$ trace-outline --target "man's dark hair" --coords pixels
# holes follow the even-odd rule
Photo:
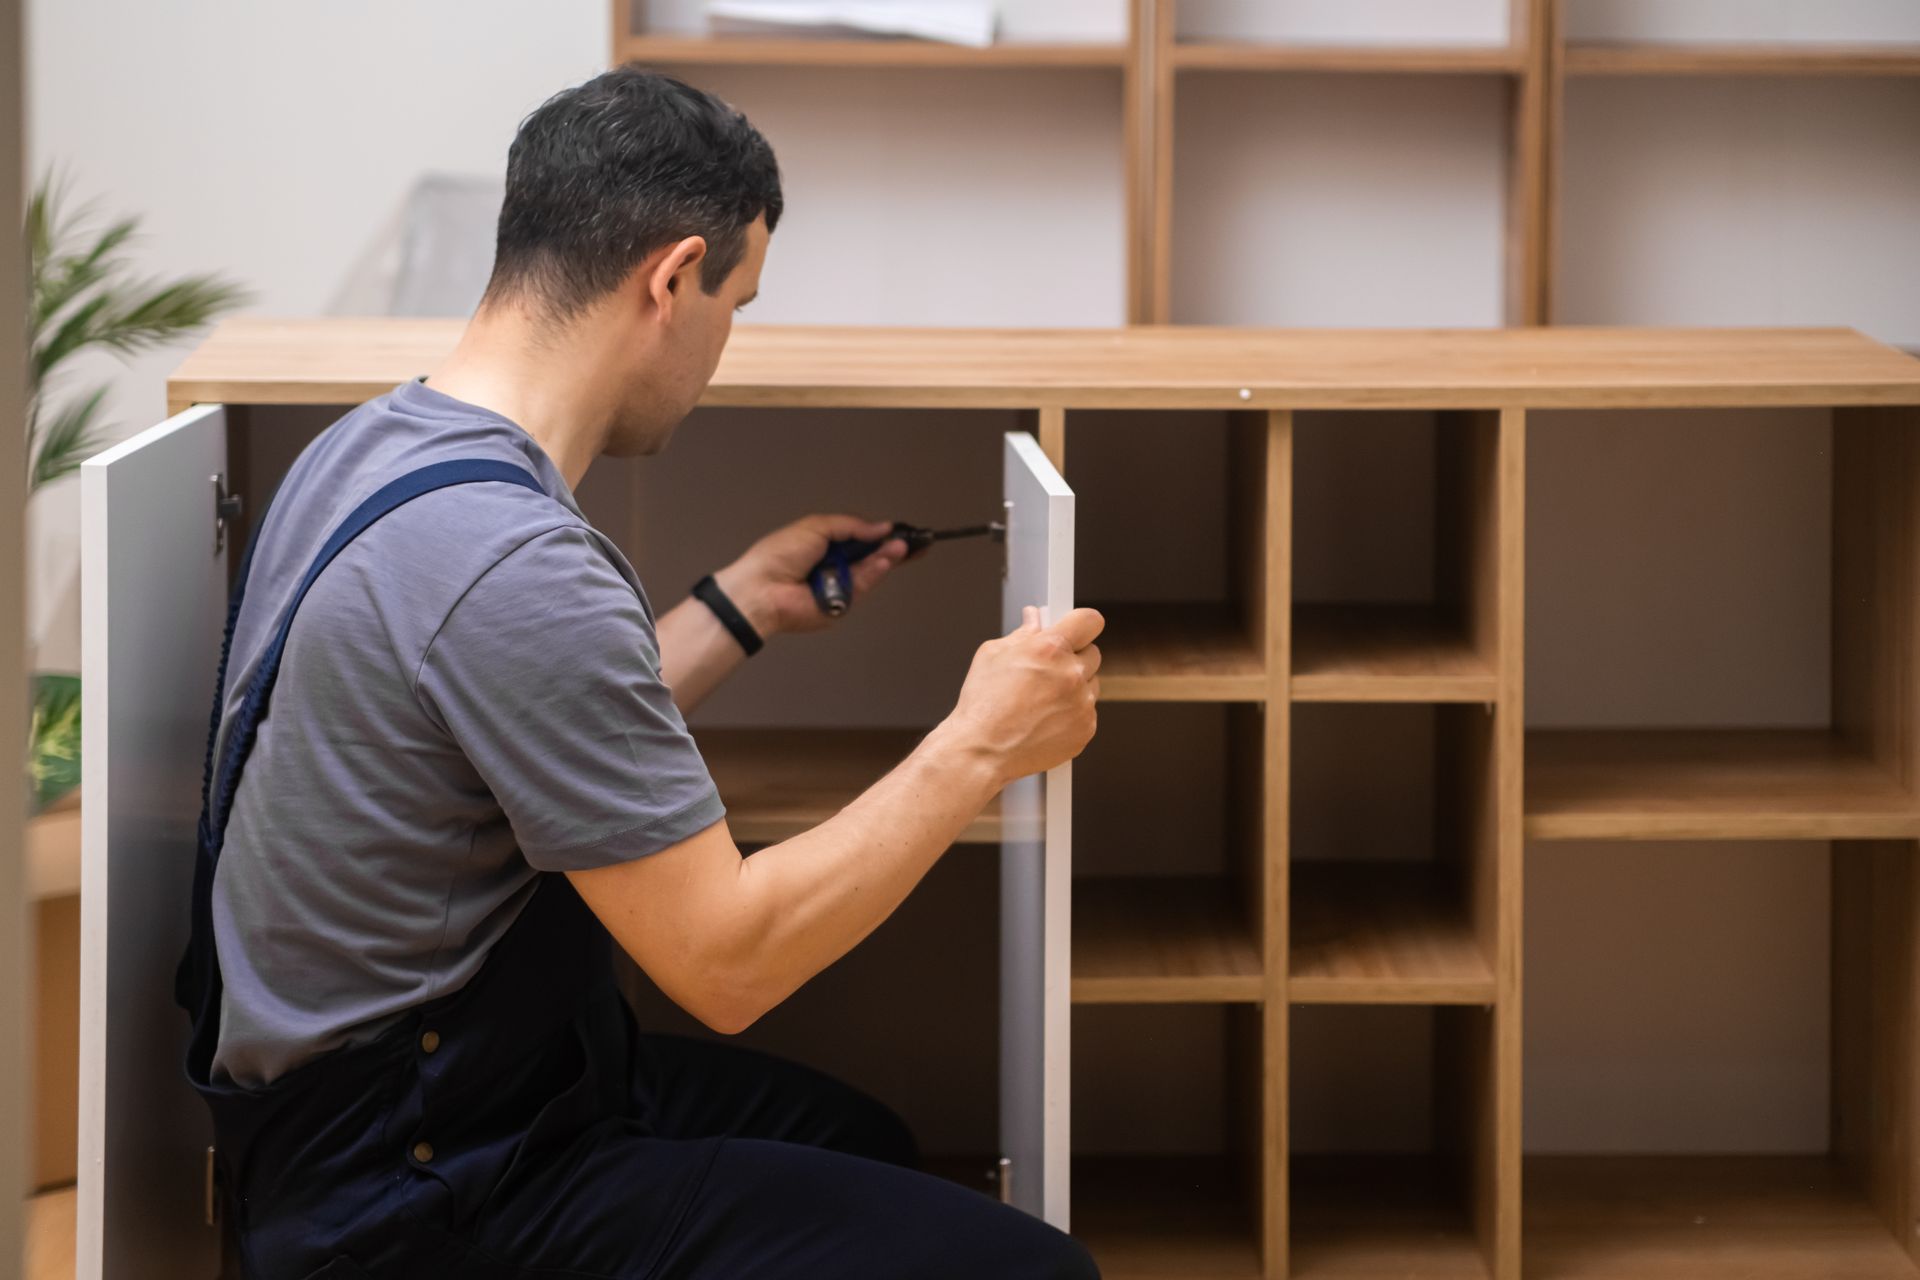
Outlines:
[[[538,302],[554,317],[567,318],[616,288],[648,254],[687,236],[700,235],[708,241],[699,279],[706,293],[715,293],[744,255],[747,227],[762,214],[771,232],[783,208],[778,168],[770,145],[742,114],[719,99],[665,75],[627,65],[554,95],[523,121],[509,151],[504,201],[498,222],[496,256],[486,301],[521,295]]]

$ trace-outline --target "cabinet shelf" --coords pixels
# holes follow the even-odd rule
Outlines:
[[[1294,701],[1377,702],[1493,701],[1498,694],[1492,658],[1476,651],[1466,631],[1433,606],[1392,604],[1370,605],[1303,604],[1295,606],[1291,692]]]
[[[768,844],[789,838],[826,821],[902,760],[916,745],[923,733],[910,729],[755,729],[705,729],[696,732],[697,742],[728,811],[728,820],[733,839],[742,844]],[[1003,832],[997,799],[962,834],[957,843],[998,843]]]
[[[1870,45],[1671,43],[1667,42],[1569,43],[1564,54],[1565,72],[1572,76],[1821,76],[1825,77],[1920,76],[1920,46],[1886,44]]]
[[[619,41],[618,60],[660,65],[757,66],[837,68],[1119,68],[1126,63],[1126,47],[1109,43],[1015,42],[978,47],[919,40],[867,39],[761,38],[687,35],[633,35]]]
[[[1100,675],[1102,701],[1259,701],[1266,697],[1267,683],[1260,654],[1236,608],[1218,603],[1123,604],[1097,605],[1107,622],[1099,643],[1103,659]]]
[[[1436,1158],[1425,1156],[1306,1155],[1293,1159],[1293,1230],[1290,1275],[1297,1280],[1483,1280],[1489,1273],[1463,1209],[1449,1196],[1449,1174]]]
[[[1172,51],[1172,65],[1178,70],[1210,71],[1229,70],[1345,73],[1413,73],[1418,74],[1517,75],[1525,69],[1525,50],[1505,46],[1272,44],[1252,42],[1208,41],[1175,44]]]
[[[1262,1000],[1264,983],[1259,951],[1242,909],[1231,900],[1228,882],[1222,878],[1194,876],[1087,877],[1074,882],[1072,1000],[1076,1003],[1181,1003],[1252,1002]]]
[[[1851,1188],[1836,1163],[1822,1156],[1612,1157],[1534,1157],[1527,1159],[1526,1274],[1636,1280],[1659,1276],[1742,1276],[1781,1280],[1915,1280],[1920,1271],[1862,1195]]]
[[[1830,731],[1817,729],[1655,730],[1535,730],[1527,734],[1525,834],[1538,839],[1800,839],[1911,838],[1920,836],[1920,806],[1885,766]]]
[[[1294,1003],[1369,1004],[1489,1004],[1496,998],[1493,974],[1461,908],[1452,901],[1439,869],[1425,864],[1305,862],[1292,867],[1289,1000]]]
[[[1229,1158],[1218,1156],[1110,1156],[1076,1158],[1073,1165],[1073,1233],[1092,1250],[1105,1280],[1257,1280],[1262,1274],[1255,1228],[1243,1208],[1248,1195]]]

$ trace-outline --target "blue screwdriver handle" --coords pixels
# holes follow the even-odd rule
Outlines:
[[[853,566],[871,555],[887,542],[897,539],[906,542],[911,556],[922,550],[931,542],[931,532],[903,522],[896,522],[886,536],[879,540],[843,539],[830,541],[826,554],[809,572],[808,581],[817,606],[829,617],[840,617],[850,608],[852,590],[851,571]]]

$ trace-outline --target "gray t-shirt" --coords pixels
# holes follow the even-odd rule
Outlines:
[[[213,1071],[244,1085],[263,1084],[325,1051],[370,1039],[410,1007],[464,986],[528,900],[539,871],[579,870],[636,859],[686,839],[724,816],[719,796],[662,678],[652,610],[630,563],[584,516],[562,476],[532,437],[504,417],[411,382],[348,413],[301,453],[272,503],[256,548],[223,693],[222,737],[296,584],[331,530],[362,500],[390,479],[428,463],[455,458],[499,458],[530,469],[548,496],[500,483],[453,486],[414,499],[363,532],[318,579],[296,615],[271,703],[237,792],[213,889],[213,920],[225,990]]]

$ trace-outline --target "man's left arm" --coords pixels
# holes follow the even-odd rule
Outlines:
[[[778,529],[757,541],[738,559],[713,575],[717,584],[764,640],[783,633],[821,630],[833,622],[819,610],[806,579],[811,568],[826,554],[829,542],[841,539],[874,539],[887,535],[892,524],[844,515],[812,515]],[[705,603],[691,597],[660,617],[656,627],[663,677],[683,715],[699,703],[744,661],[746,652]],[[894,538],[852,568],[853,601],[856,605],[907,553],[905,542]]]

